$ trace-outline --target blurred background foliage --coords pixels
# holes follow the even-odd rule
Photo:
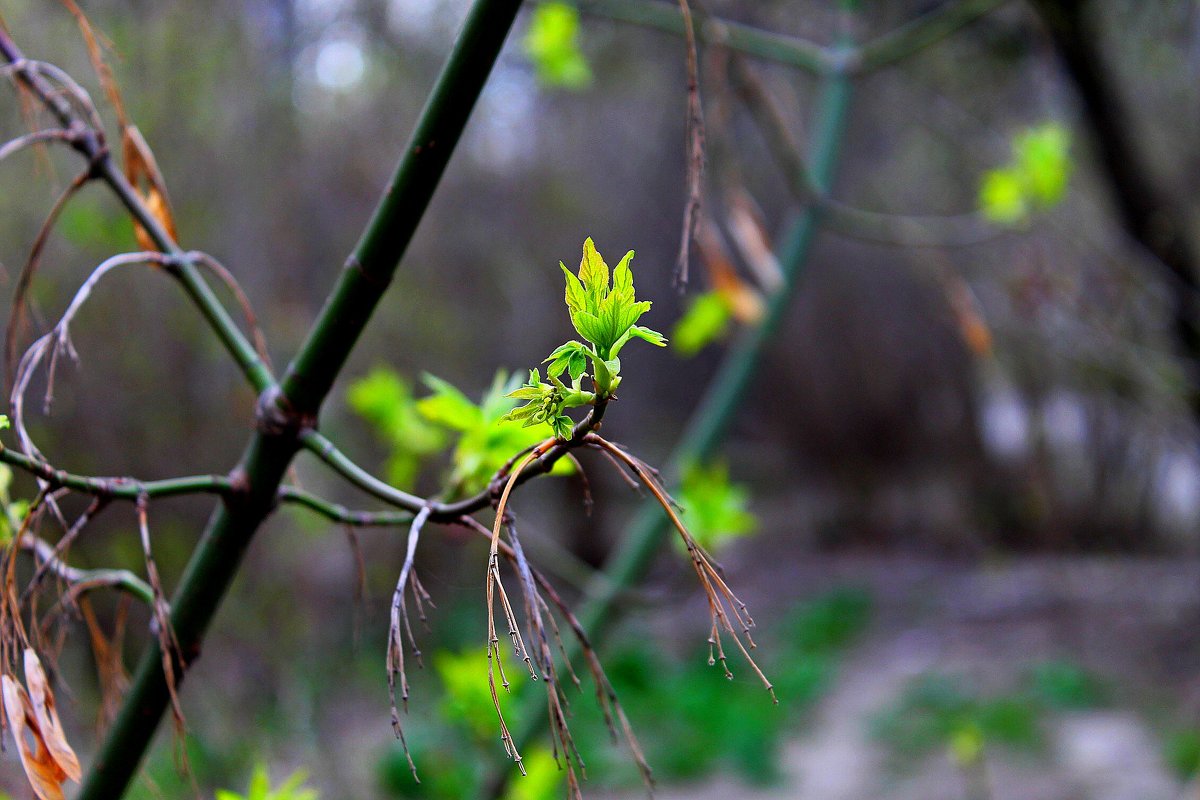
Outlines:
[[[1038,19],[1027,4],[1009,1],[945,41],[859,81],[835,199],[883,224],[850,215],[821,232],[793,303],[718,461],[688,467],[678,498],[765,621],[763,659],[785,705],[772,708],[745,674],[729,686],[692,646],[707,635],[684,559],[664,555],[646,587],[632,594],[605,663],[664,782],[734,772],[751,785],[780,779],[783,749],[827,692],[864,629],[905,630],[889,604],[944,608],[892,591],[902,569],[852,591],[861,575],[801,581],[800,565],[824,558],[965,559],[987,567],[1026,556],[1160,558],[1191,565],[1200,544],[1200,456],[1188,400],[1195,378],[1178,353],[1169,315],[1175,279],[1123,232],[1074,92]],[[749,218],[773,245],[799,209],[769,147],[732,86],[720,47],[700,49],[709,138],[706,209],[687,296],[670,288],[685,197],[685,65],[682,39],[552,3],[530,3],[500,61],[400,272],[321,420],[324,429],[403,489],[470,491],[530,438],[490,424],[507,410],[504,390],[568,333],[557,261],[571,264],[585,235],[606,252],[637,250],[639,293],[655,301],[647,325],[673,333],[674,347],[630,352],[604,432],[655,463],[669,453],[733,330],[756,320],[771,281],[739,234]],[[380,192],[467,7],[466,0],[216,0],[206,3],[93,0],[83,8],[113,43],[115,77],[168,182],[183,245],[209,251],[234,269],[258,311],[277,366],[293,354]],[[356,560],[342,535],[320,520],[290,510],[269,521],[186,689],[193,771],[204,790],[247,786],[257,763],[284,777],[303,764],[322,797],[468,797],[487,783],[495,740],[490,707],[480,711],[483,548],[452,529],[427,538],[418,564],[436,603],[410,719],[420,787],[389,740],[383,666],[387,601],[404,553],[395,531],[360,531],[367,601],[355,604]],[[128,273],[104,282],[75,325],[80,367],[60,370],[52,416],[37,418],[33,435],[53,462],[74,471],[155,478],[228,469],[252,424],[253,397],[172,283],[153,273]],[[878,738],[908,762],[946,751],[968,767],[994,745],[1038,748],[1051,717],[1136,699],[1162,736],[1163,760],[1183,780],[1200,765],[1196,686],[1178,678],[1200,663],[1200,650],[1164,627],[1145,679],[1181,689],[1168,700],[1135,681],[1109,698],[1084,665],[1093,650],[1050,652],[1022,686],[957,682],[940,667],[874,709]],[[1152,179],[1198,229],[1200,11],[1185,0],[1093,0],[1088,14]],[[578,471],[526,487],[517,506],[529,552],[573,594],[619,539],[637,500],[607,469],[586,470],[593,506],[583,515]],[[101,188],[90,187],[66,208],[33,286],[38,326],[59,314],[76,286],[107,255],[134,247],[131,227]],[[939,5],[925,0],[864,4],[852,19],[809,0],[711,0],[708,12],[815,42],[876,37]],[[0,164],[0,264],[10,289],[43,216],[78,164],[54,151]],[[72,18],[54,3],[4,0],[0,13],[26,53],[61,65],[101,96]],[[160,569],[173,586],[211,505],[195,498],[163,502],[150,509]],[[756,61],[752,68],[797,142],[811,132],[815,80],[788,67]],[[607,745],[587,690],[572,705],[592,784],[628,788],[636,777],[625,755]],[[87,565],[140,564],[133,514],[110,509],[72,553]],[[78,696],[73,725],[84,730],[93,707],[88,654],[70,645],[61,664]],[[557,796],[563,791],[545,750],[528,751],[532,777],[509,788],[511,798]],[[184,787],[162,742],[135,797],[175,796]],[[364,500],[301,460],[299,482],[350,506]],[[1163,591],[1182,627],[1196,620],[1195,593]],[[5,140],[24,131],[15,100],[0,117]],[[985,235],[961,239],[958,225],[983,219]],[[19,475],[1,491],[28,497],[30,483]],[[1041,613],[1054,599],[1014,589]],[[98,613],[111,620],[116,601],[96,599]]]

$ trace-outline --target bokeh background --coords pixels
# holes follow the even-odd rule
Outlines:
[[[773,708],[744,668],[730,684],[705,664],[706,609],[680,550],[666,546],[647,579],[624,597],[603,653],[668,797],[1172,798],[1186,796],[1199,763],[1200,471],[1194,404],[1196,370],[1177,328],[1194,313],[1194,288],[1129,226],[1106,152],[1038,5],[1012,1],[902,60],[856,79],[833,197],[789,304],[699,497],[724,496],[725,524],[744,534],[713,547],[761,625],[762,659],[783,700]],[[693,352],[632,346],[622,355],[625,383],[604,430],[653,463],[665,463],[733,339],[774,284],[759,244],[778,246],[804,207],[754,113],[765,93],[778,127],[803,144],[815,130],[818,80],[801,69],[700,44],[700,79],[708,137],[703,222],[687,294],[671,286],[687,193],[686,58],[681,36],[612,18],[645,3],[531,4],[523,12],[401,268],[325,410],[321,427],[379,474],[395,467],[397,446],[378,417],[354,413],[351,387],[370,374],[393,376],[421,398],[430,372],[478,400],[500,369],[521,373],[570,335],[557,261],[573,265],[587,235],[611,261],[632,248],[639,295],[655,301],[644,323],[671,336],[701,295],[729,316],[724,333]],[[128,108],[166,175],[182,244],[212,253],[233,270],[257,310],[277,366],[293,355],[384,185],[468,7],[466,0],[262,0],[203,3],[94,0],[83,8],[112,43],[111,63]],[[342,529],[286,509],[264,527],[184,690],[194,782],[175,773],[169,732],[163,733],[133,797],[179,797],[245,787],[256,764],[278,781],[301,768],[324,799],[485,796],[501,754],[485,689],[482,546],[443,528],[427,532],[417,564],[436,604],[408,720],[423,784],[414,785],[390,732],[384,666],[388,601],[403,558],[403,530],[361,530],[367,599],[355,602],[356,562]],[[166,277],[131,270],[104,281],[73,327],[81,363],[60,370],[51,415],[34,415],[33,435],[54,464],[79,472],[157,477],[228,470],[252,431],[254,398],[194,311]],[[1184,0],[1093,0],[1079,5],[1119,123],[1158,202],[1148,228],[1196,242],[1200,156],[1200,7]],[[575,598],[627,531],[639,499],[600,461],[585,464],[596,506],[585,516],[578,476],[540,480],[517,498],[534,557]],[[130,224],[102,187],[88,187],[65,209],[31,290],[37,313],[20,346],[57,318],[82,280],[106,255],[135,248]],[[962,0],[845,4],[791,0],[711,0],[699,10],[804,41],[869,41]],[[0,263],[10,291],[44,215],[79,166],[68,152],[0,163]],[[74,19],[56,3],[5,0],[0,13],[26,54],[61,65],[102,98]],[[85,754],[95,748],[97,689],[85,628],[74,623],[60,661],[69,729]],[[629,759],[604,736],[587,690],[573,703],[593,797],[640,793]],[[150,509],[156,556],[172,587],[212,506],[203,498],[158,502]],[[71,556],[87,566],[142,564],[132,511],[114,506],[91,526]],[[504,790],[512,798],[563,796],[544,743],[528,750],[533,776]],[[1049,148],[1034,164],[1062,187],[1026,197],[996,174],[1018,169],[1031,140]],[[350,506],[372,505],[304,458],[296,470],[303,486]],[[430,455],[403,488],[434,493],[446,474],[446,456]],[[15,92],[0,98],[0,132],[6,140],[26,130]],[[0,785],[14,797],[29,796],[12,750],[0,758]],[[131,611],[127,664],[149,641],[145,611]],[[116,600],[95,598],[103,622],[113,622]],[[549,36],[562,49],[539,55],[537,36]],[[33,491],[19,476],[12,496]]]

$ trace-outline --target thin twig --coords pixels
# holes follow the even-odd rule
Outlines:
[[[93,176],[91,165],[78,174],[58,197],[47,214],[35,238],[28,257],[18,277],[10,310],[10,316],[6,329],[5,352],[6,373],[11,384],[17,345],[17,337],[25,321],[26,297],[40,261],[42,252],[56,221],[68,202]]]
[[[413,571],[413,564],[421,531],[429,516],[429,508],[423,508],[413,520],[409,530],[405,560],[392,598],[386,662],[392,726],[396,736],[400,741],[414,779],[419,784],[416,768],[404,736],[396,701],[396,676],[400,678],[402,704],[406,713],[409,694],[409,686],[405,669],[403,633],[407,632],[415,656],[420,664],[421,654],[413,635],[407,612],[405,593],[409,578]]]
[[[414,516],[408,512],[384,511],[370,511],[350,509],[340,504],[333,503],[292,485],[286,485],[279,488],[277,498],[280,503],[302,506],[335,522],[355,527],[396,527],[410,525]]]
[[[721,642],[720,631],[725,629],[729,633],[747,662],[763,684],[774,702],[778,703],[772,684],[750,655],[749,650],[756,646],[749,633],[754,624],[745,605],[730,589],[706,552],[697,544],[676,512],[674,503],[658,482],[645,468],[640,460],[596,434],[589,434],[588,441],[598,447],[607,450],[632,469],[663,508],[683,541],[706,596],[710,608],[711,624],[710,646],[714,649],[709,663],[720,661],[727,678],[733,677],[727,665]],[[744,646],[733,622],[740,626],[740,634],[748,640]]]
[[[47,555],[41,558],[42,563],[36,570],[20,599],[22,606],[27,602],[31,594],[37,590],[47,571],[52,570],[61,577],[61,573],[57,572],[57,565],[62,564],[70,547],[86,525],[97,515],[102,511],[109,501],[106,497],[96,497],[86,510],[78,516],[76,520],[53,547],[52,551]]]
[[[687,58],[687,122],[686,127],[688,160],[687,173],[688,196],[684,212],[680,248],[674,276],[674,283],[681,292],[686,288],[688,281],[691,242],[702,203],[705,150],[705,127],[699,85],[699,74],[695,28],[688,0],[678,0],[684,24]]]
[[[83,569],[67,564],[55,546],[31,534],[25,534],[19,540],[21,548],[34,554],[39,564],[39,570],[46,569],[67,584],[69,596],[59,602],[66,606],[84,592],[101,587],[115,588],[132,596],[152,607],[154,602],[153,590],[147,583],[128,570],[120,569]]]
[[[37,131],[24,135],[9,141],[0,147],[0,161],[28,147],[53,141],[69,142],[72,136],[72,132],[64,129],[56,128]]]
[[[529,658],[520,634],[511,615],[511,609],[499,575],[498,555],[500,540],[500,533],[509,496],[525,468],[555,444],[555,438],[545,440],[519,461],[506,482],[496,507],[495,519],[491,535],[486,576],[488,684],[493,704],[498,717],[505,753],[517,764],[523,776],[526,772],[521,757],[505,721],[496,687],[496,675],[499,674],[503,686],[507,692],[509,684],[504,675],[494,614],[495,596],[499,594],[509,625],[509,633],[517,656],[528,662]]]
[[[163,668],[177,735],[181,742],[185,726],[185,720],[177,691],[176,663],[182,664],[183,660],[170,618],[170,611],[160,580],[156,563],[152,553],[148,520],[148,499],[143,496],[136,505],[139,536],[150,586],[153,593],[153,608]],[[186,760],[186,751],[182,753]]]

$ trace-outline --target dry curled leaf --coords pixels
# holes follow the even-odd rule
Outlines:
[[[983,316],[973,292],[964,280],[956,276],[950,279],[947,289],[948,299],[955,316],[962,339],[972,353],[978,357],[984,357],[991,354],[993,347],[993,338],[989,327]]]
[[[78,604],[90,636],[94,658],[96,663],[101,693],[101,703],[97,717],[98,728],[102,732],[106,731],[116,718],[123,698],[128,688],[129,678],[124,666],[122,652],[126,621],[130,602],[128,596],[123,596],[117,611],[115,626],[111,638],[106,636],[89,601],[84,596],[79,599]]]
[[[127,124],[122,131],[122,145],[125,175],[144,202],[152,216],[159,222],[172,240],[177,241],[178,237],[163,178],[150,148],[136,126]],[[143,227],[135,221],[135,234],[140,248],[149,251],[161,250]]]
[[[27,693],[11,675],[5,674],[0,677],[4,709],[16,743],[19,757],[31,787],[39,800],[64,800],[62,785],[67,776],[46,745]]]
[[[719,234],[711,221],[704,219],[697,229],[697,243],[713,289],[721,298],[734,318],[743,324],[756,324],[762,317],[765,311],[765,304],[761,293],[753,286],[739,276],[722,242]]]
[[[76,782],[81,782],[82,774],[79,762],[73,750],[68,743],[59,718],[53,693],[49,686],[44,670],[33,649],[27,648],[24,654],[25,677],[35,716],[41,731],[42,738],[54,759],[67,777]]]

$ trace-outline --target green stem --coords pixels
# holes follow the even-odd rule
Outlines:
[[[717,44],[761,58],[778,62],[818,75],[839,71],[846,65],[846,59],[841,54],[819,44],[704,14],[697,9],[693,12],[696,20],[696,37],[707,44]],[[685,24],[678,4],[641,0],[565,0],[583,12],[627,23],[680,35],[685,34]]]
[[[178,677],[199,654],[202,639],[234,577],[251,538],[277,502],[279,486],[298,448],[302,422],[315,414],[381,296],[427,204],[515,18],[521,0],[476,0],[416,129],[411,145],[358,247],[288,373],[282,394],[272,400],[282,420],[265,420],[230,477],[235,491],[217,508],[185,572],[172,602],[171,623],[178,645]],[[160,651],[155,643],[143,655],[125,702],[89,773],[77,800],[113,800],[122,796],[145,753],[169,700]]]
[[[867,74],[892,65],[942,40],[1006,2],[1006,0],[957,0],[957,2],[948,2],[865,45],[860,49],[856,74]]]
[[[368,511],[351,509],[339,504],[331,502],[293,486],[281,486],[278,493],[279,503],[302,506],[334,522],[360,527],[408,526],[414,517],[411,513],[391,511]]]
[[[700,41],[800,69],[814,75],[845,73],[854,76],[868,74],[900,61],[945,38],[1000,5],[1007,0],[959,0],[947,3],[860,47],[830,47],[795,37],[764,30],[695,11],[697,37]],[[677,4],[648,0],[564,0],[583,12],[631,24],[683,35],[685,30],[682,14]],[[845,10],[852,13],[854,4],[846,4]]]
[[[369,473],[346,455],[329,439],[315,430],[306,430],[300,436],[300,442],[303,447],[318,458],[351,484],[377,499],[413,513],[419,512],[428,503],[424,498],[410,494],[394,487]]]
[[[798,278],[807,260],[820,220],[820,210],[811,207],[803,212],[780,249],[780,262],[784,270],[784,285],[771,297],[765,317],[759,325],[746,331],[729,350],[670,458],[668,472],[677,474],[683,464],[712,457],[748,390],[765,345],[771,341],[790,302]],[[584,592],[588,599],[577,616],[596,647],[603,638],[606,627],[615,621],[614,607],[621,594],[639,580],[664,542],[667,526],[660,505],[649,502],[643,506],[603,572],[598,574]],[[852,88],[847,74],[827,77],[821,93],[812,144],[813,159],[812,178],[819,190],[826,193],[832,183],[845,130]],[[547,719],[535,710],[531,701],[520,718],[528,721],[515,737],[519,747],[539,733]],[[487,797],[499,797],[511,771],[507,769],[494,773],[484,790]],[[578,644],[572,643],[569,650],[573,658],[579,653]]]
[[[181,477],[151,481],[142,481],[126,477],[104,477],[80,475],[66,472],[38,459],[0,445],[0,462],[11,465],[46,481],[51,489],[64,488],[99,497],[136,501],[140,497],[159,498],[191,494],[228,494],[231,490],[231,483],[226,477],[212,475],[204,475]]]
[[[450,522],[491,505],[495,497],[491,486],[469,497],[452,502],[445,502],[419,497],[396,488],[376,477],[356,463],[324,435],[313,429],[307,429],[300,433],[299,440],[302,447],[314,455],[353,485],[378,499],[402,509],[415,513],[425,508],[430,508],[429,521]],[[607,398],[600,398],[584,419],[577,423],[569,440],[557,442],[544,454],[524,469],[518,477],[514,488],[536,477],[549,473],[555,464],[571,450],[583,445],[585,435],[597,428],[603,417],[608,403]],[[493,485],[507,475],[510,464],[493,478]]]
[[[27,533],[20,540],[21,548],[32,552],[39,563],[49,564],[49,571],[78,592],[102,586],[114,588],[127,593],[149,606],[153,606],[154,598],[152,587],[128,570],[118,569],[84,569],[71,566],[56,555],[54,546]]]

